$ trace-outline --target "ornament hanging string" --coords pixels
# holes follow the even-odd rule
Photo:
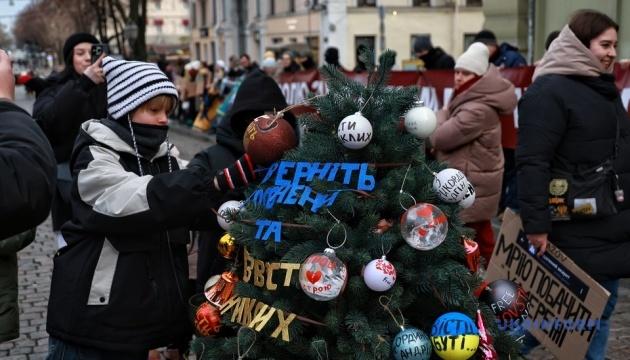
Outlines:
[[[318,360],[328,360],[329,358],[326,341],[319,339],[321,340],[316,340],[311,343],[311,345],[316,352],[317,354]],[[319,347],[315,345],[320,343],[323,343],[324,346],[324,350],[325,358],[323,357],[318,348]]]
[[[380,238],[381,242],[381,246],[383,254],[383,256],[385,256],[391,251],[392,247],[392,243],[391,241],[387,242],[389,243],[389,247],[387,251],[387,253],[384,248],[384,243],[383,239],[384,239],[383,235],[381,234]]]
[[[274,117],[271,123],[273,125],[277,120],[278,119],[283,117],[285,113],[295,108],[300,106],[307,105],[313,100],[317,98],[325,96],[326,95],[317,95],[310,98],[303,100],[302,102],[291,105],[288,106],[278,112],[277,113],[274,107]]]
[[[327,209],[326,210],[331,217],[335,220],[335,223],[328,232],[326,238],[326,240],[327,246],[331,249],[335,250],[345,245],[347,238],[347,231],[344,225]],[[337,226],[341,226],[343,230],[344,236],[343,240],[340,244],[336,246],[332,246],[332,245],[330,241],[330,236],[332,232]]]
[[[407,209],[402,203],[402,196],[405,195],[413,200],[414,205],[417,203],[415,198],[409,193],[405,191],[404,192],[404,187],[408,173],[411,167],[411,163],[409,163],[404,175],[400,190],[399,191],[399,203],[401,207],[404,211],[407,211]]]
[[[389,306],[390,301],[391,303],[391,298],[384,295],[379,296],[379,301],[380,305],[384,308],[384,310],[388,312],[398,327],[399,326],[404,331],[405,319],[400,309],[398,307],[397,309],[399,313],[401,319],[400,323],[396,318],[396,317],[391,310]]]
[[[244,359],[247,355],[253,346],[256,341],[256,333],[253,329],[246,327],[240,327],[237,333],[237,346],[238,360]],[[247,349],[242,355],[241,352],[240,346],[241,336],[241,332],[245,329],[249,330],[252,332],[253,336],[253,340]]]

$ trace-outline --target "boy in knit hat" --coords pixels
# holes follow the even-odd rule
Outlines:
[[[65,224],[61,231],[68,244],[55,255],[47,323],[51,359],[55,359],[62,354],[81,354],[90,359],[146,359],[149,349],[185,342],[190,333],[185,285],[188,278],[186,245],[190,228],[206,228],[214,219],[210,208],[225,191],[244,186],[255,179],[254,167],[247,153],[215,175],[205,161],[196,161],[188,168],[178,157],[178,152],[168,141],[167,116],[177,103],[177,90],[155,64],[118,60],[108,57],[102,61],[107,85],[108,118],[88,121],[82,125],[71,159],[73,177],[72,194],[73,220]]]

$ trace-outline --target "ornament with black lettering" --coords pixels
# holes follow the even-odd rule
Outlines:
[[[219,208],[217,212],[217,221],[220,227],[225,231],[229,231],[232,223],[228,217],[229,214],[235,213],[239,211],[243,205],[241,201],[229,200],[222,204]]]
[[[528,310],[529,306],[529,298],[527,293],[523,288],[512,281],[505,279],[499,279],[488,284],[482,291],[479,300],[489,306],[497,317],[498,320],[505,323],[516,322],[526,319],[529,314]]]
[[[480,337],[479,350],[481,354],[481,360],[498,360],[499,358],[497,353],[493,345],[493,340],[486,330],[485,325],[480,311],[478,308],[477,313],[477,324],[479,332]]]
[[[299,275],[299,281],[302,289],[306,295],[318,301],[328,301],[334,299],[339,296],[344,289],[346,285],[348,277],[346,265],[337,257],[334,250],[330,248],[326,248],[323,253],[316,253],[309,256],[301,265]]]
[[[393,358],[397,360],[429,360],[431,356],[432,350],[431,342],[426,334],[422,331],[413,327],[402,328],[402,330],[394,338],[391,346]]]
[[[468,182],[466,191],[464,197],[460,202],[459,200],[459,205],[463,208],[467,208],[471,207],[474,203],[476,198],[476,193],[474,187],[470,181],[466,181]]]
[[[391,262],[387,260],[385,254],[379,259],[375,259],[369,262],[363,269],[363,279],[368,288],[374,291],[381,292],[386,291],[392,288],[396,280],[396,270]]]
[[[437,207],[428,203],[418,203],[408,209],[402,216],[400,226],[401,235],[410,246],[418,250],[431,250],[440,245],[446,238],[448,227],[448,221],[446,215]]]
[[[362,115],[360,111],[346,117],[339,123],[337,134],[339,139],[343,145],[347,148],[355,150],[360,149],[368,145],[371,140],[373,133],[372,125],[369,120]]]
[[[469,183],[464,174],[459,170],[452,168],[447,168],[434,175],[433,188],[434,190],[442,201],[450,203],[457,203],[463,200],[468,190]]]
[[[437,126],[437,119],[435,113],[430,108],[426,107],[422,101],[417,101],[411,109],[404,115],[404,124],[406,131],[418,138],[423,139],[429,137],[435,130]]]
[[[450,312],[442,315],[434,322],[431,333],[431,341],[436,354],[443,359],[448,360],[466,360],[473,356],[477,350],[479,343],[479,331],[474,322],[471,318],[462,313],[456,312]]]

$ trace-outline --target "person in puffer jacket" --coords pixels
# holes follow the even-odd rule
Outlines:
[[[149,349],[181,343],[190,336],[185,286],[188,278],[186,245],[190,229],[206,229],[215,219],[210,207],[226,192],[244,186],[256,179],[255,166],[246,154],[215,174],[206,162],[198,161],[187,167],[168,140],[168,114],[177,104],[177,90],[155,64],[120,60],[107,57],[102,61],[107,82],[108,118],[90,120],[82,124],[70,162],[73,178],[71,201],[74,217],[61,228],[68,245],[60,249],[55,256],[48,312],[49,358],[55,359],[77,353],[90,359],[146,359]]]
[[[477,42],[470,45],[466,52],[458,58],[455,67],[455,91],[446,109],[438,112],[438,126],[430,139],[435,150],[437,159],[445,162],[451,167],[462,171],[475,189],[476,198],[471,207],[461,210],[461,220],[476,231],[475,239],[479,245],[481,255],[489,262],[494,246],[494,236],[490,220],[497,214],[500,197],[504,163],[504,158],[501,147],[501,130],[500,115],[513,112],[517,103],[513,85],[502,77],[496,66],[489,64],[489,55],[487,47],[483,43]]]

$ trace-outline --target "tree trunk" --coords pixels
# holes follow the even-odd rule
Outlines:
[[[130,3],[129,21],[133,22],[137,25],[138,31],[137,39],[130,45],[133,51],[132,58],[136,60],[146,61],[147,55],[145,34],[146,36],[146,22],[147,0],[130,0],[129,5]]]

